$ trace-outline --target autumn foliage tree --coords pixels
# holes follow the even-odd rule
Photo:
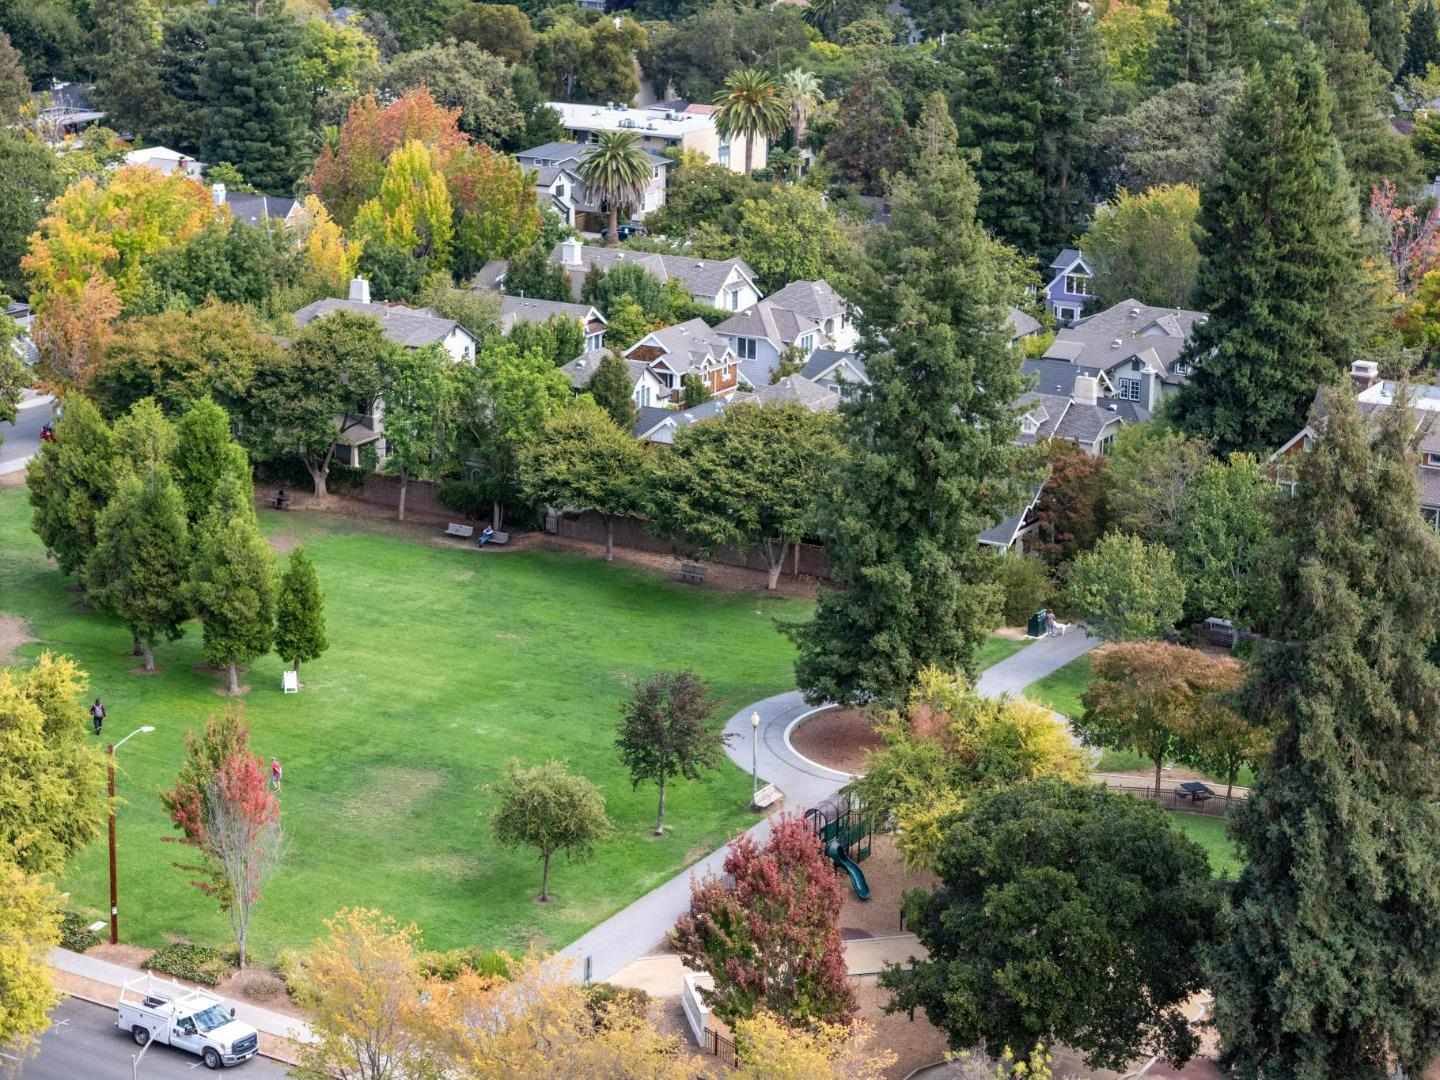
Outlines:
[[[1056,439],[1049,446],[1050,473],[1034,512],[1036,549],[1051,566],[1069,562],[1080,553],[1092,547],[1104,530],[1106,493],[1108,486],[1106,459],[1103,455],[1092,455],[1076,444]]]
[[[203,734],[197,736],[192,730],[185,733],[186,756],[173,787],[160,793],[160,800],[174,826],[182,835],[166,837],[167,841],[181,843],[199,850],[202,861],[207,857],[206,828],[214,780],[225,763],[236,756],[248,756],[250,749],[250,730],[243,718],[243,708],[238,704],[219,715],[209,717]],[[227,901],[227,885],[217,868],[207,861],[200,865],[174,863],[177,869],[203,876],[190,882],[207,894]]]
[[[711,873],[692,883],[691,904],[670,935],[686,966],[712,975],[714,988],[702,992],[715,1014],[729,1024],[752,1017],[762,1008],[791,1024],[846,1024],[858,1008],[854,992],[848,982],[839,919],[844,896],[837,874],[800,816],[779,815],[763,848],[748,832],[732,841],[723,863],[723,878]]]
[[[656,782],[659,794],[655,835],[663,834],[666,783],[675,776],[697,781],[703,770],[716,768],[724,762],[723,749],[728,737],[715,725],[715,702],[704,682],[689,668],[678,672],[662,672],[647,681],[636,681],[631,698],[621,704],[621,721],[615,742],[635,788],[644,782]]]
[[[61,393],[88,388],[109,346],[116,336],[113,324],[122,309],[113,281],[104,277],[93,277],[80,284],[78,294],[62,293],[51,297],[35,316],[31,334],[39,354],[37,373],[43,386]]]
[[[238,967],[246,965],[249,930],[255,905],[260,901],[263,888],[284,855],[284,841],[278,796],[268,786],[268,771],[263,758],[242,752],[231,755],[214,774],[205,805],[204,848],[214,861],[227,890],[226,909],[238,951]]]

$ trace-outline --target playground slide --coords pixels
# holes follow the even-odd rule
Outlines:
[[[838,867],[844,871],[849,879],[856,897],[862,901],[867,901],[870,895],[867,881],[860,867],[845,855],[838,841],[832,841],[827,846],[826,853]]]

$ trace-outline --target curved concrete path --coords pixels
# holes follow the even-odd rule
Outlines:
[[[834,794],[852,778],[849,774],[828,769],[797,754],[786,739],[790,729],[806,716],[828,706],[808,706],[799,691],[791,691],[762,700],[737,712],[726,724],[725,731],[734,736],[727,747],[727,756],[746,772],[751,771],[753,737],[760,784],[773,783],[784,795],[784,809],[798,813]],[[655,948],[689,905],[691,879],[711,871],[720,874],[726,850],[724,846],[606,920],[560,951],[559,955],[576,960],[575,977],[585,977],[585,960],[589,958],[589,979],[600,982]],[[1039,639],[982,673],[977,687],[988,696],[1019,692],[1100,643],[1077,629],[1063,637]],[[769,819],[762,819],[748,831],[763,844],[770,831]],[[750,716],[757,711],[762,719],[758,729],[752,727]]]

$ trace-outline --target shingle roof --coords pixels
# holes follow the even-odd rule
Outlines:
[[[729,348],[727,342],[717,334],[701,319],[697,318],[654,331],[628,350],[626,354],[643,344],[652,344],[661,349],[668,366],[678,374],[683,375],[692,369],[703,367],[706,361],[723,356]]]
[[[714,329],[718,334],[752,338],[761,338],[776,344],[781,350],[793,344],[802,334],[819,328],[820,323],[791,309],[775,306],[770,298],[759,302],[718,324]]]
[[[497,259],[486,262],[470,281],[470,287],[477,290],[486,291],[500,291],[500,281],[508,271],[508,264],[506,260]]]
[[[347,311],[376,318],[387,340],[406,347],[419,348],[432,343],[444,341],[459,325],[458,321],[439,318],[423,309],[413,309],[381,303],[365,303],[343,299],[323,299],[305,306],[293,314],[296,324],[303,327],[318,318],[340,311]]]
[[[615,355],[610,348],[600,348],[587,351],[560,368],[569,378],[573,387],[577,390],[585,389],[594,375],[601,361],[609,356]],[[648,367],[643,361],[624,359],[631,387],[640,381]]]
[[[845,315],[848,304],[824,279],[813,281],[797,281],[791,282],[775,293],[769,296],[765,302],[779,308],[784,308],[822,323],[825,319]]]
[[[555,316],[572,318],[586,324],[593,319],[603,321],[603,317],[592,305],[571,303],[506,295],[501,295],[501,332],[507,335],[519,322],[543,322]]]
[[[559,167],[568,163],[577,164],[584,157],[587,151],[586,145],[569,141],[554,141],[518,152],[514,155],[520,163],[532,168],[531,161],[543,161],[552,162]],[[641,147],[655,165],[668,166],[672,163],[661,154],[651,149]]]
[[[1073,395],[1076,378],[1082,375],[1103,376],[1101,371],[1060,360],[1041,358],[1022,361],[1021,370],[1023,375],[1036,377],[1036,390],[1041,393],[1062,395],[1068,398]]]
[[[1145,305],[1134,299],[1129,299],[1058,331],[1054,342],[1044,356],[1110,371],[1137,355],[1160,370],[1163,380],[1170,383],[1184,383],[1185,376],[1174,373],[1174,364],[1188,343],[1196,327],[1208,320],[1204,312]]]
[[[296,199],[262,194],[234,193],[226,191],[224,205],[228,207],[233,218],[255,226],[267,218],[282,221],[289,215],[296,203]]]
[[[621,262],[638,264],[663,282],[672,278],[679,280],[693,296],[716,296],[734,269],[738,268],[753,284],[754,272],[743,259],[712,260],[599,246],[583,245],[580,249],[580,266],[565,264],[571,278],[573,291],[577,301],[582,294],[584,279],[591,265],[598,265],[605,273]],[[553,249],[549,257],[552,262],[563,263],[563,242]]]
[[[1012,332],[1012,340],[1038,332],[1042,325],[1040,321],[1017,307],[1011,306],[1007,308],[1007,322]]]
[[[762,405],[780,405],[790,403],[799,403],[813,412],[827,412],[837,409],[840,399],[836,393],[800,375],[790,375],[782,378],[773,384],[758,388],[754,397]]]
[[[1050,265],[1050,269],[1058,271],[1064,270],[1083,257],[1079,250],[1071,248],[1065,248],[1060,251]]]
[[[868,384],[868,375],[865,370],[865,366],[858,354],[852,351],[839,351],[827,349],[816,349],[799,373],[811,381],[817,381],[826,375],[841,362],[848,362]]]

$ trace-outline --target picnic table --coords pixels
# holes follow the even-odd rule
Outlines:
[[[1197,803],[1217,796],[1215,792],[1202,782],[1198,781],[1190,781],[1178,784],[1176,795],[1180,798],[1188,798]]]

